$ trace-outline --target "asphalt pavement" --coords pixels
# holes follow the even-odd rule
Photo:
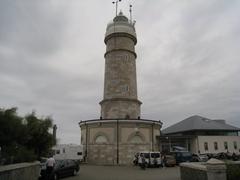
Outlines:
[[[129,180],[180,180],[180,171],[178,166],[174,167],[154,168],[147,168],[144,170],[140,169],[140,167],[136,166],[107,166],[87,165],[83,165],[80,167],[80,171],[77,176],[67,177],[69,178],[64,178],[64,180]]]

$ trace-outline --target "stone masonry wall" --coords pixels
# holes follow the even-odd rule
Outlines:
[[[127,117],[132,119],[136,119],[139,117],[140,113],[140,107],[139,103],[135,101],[123,101],[119,100],[117,101],[107,101],[102,104],[101,112],[101,116],[104,118],[115,118],[115,119],[119,118],[123,119]]]
[[[107,122],[107,121],[103,123],[99,122],[92,123],[87,126],[83,125],[81,126],[82,132],[82,140],[84,153],[86,149],[87,155],[87,162],[91,164],[103,164],[107,165],[120,164],[132,164],[133,159],[136,152],[143,151],[159,151],[159,145],[155,138],[159,133],[160,126],[147,123],[140,122],[138,123],[129,121],[129,122],[124,123],[119,120],[117,129],[117,122]],[[105,136],[107,141],[102,143],[96,142],[96,140],[100,136]],[[134,137],[137,137],[141,139],[142,142],[134,141]]]
[[[194,180],[192,179],[197,180],[208,180],[207,175],[207,174],[206,170],[205,170],[194,168],[185,167],[181,166],[180,168],[181,174],[181,180]]]
[[[23,163],[8,165],[4,166],[0,166],[0,180],[36,180],[39,178],[40,172],[40,164],[39,162],[35,162],[33,163]]]

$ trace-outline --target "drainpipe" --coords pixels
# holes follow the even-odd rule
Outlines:
[[[117,120],[117,164],[119,164],[119,120]]]
[[[86,133],[86,148],[85,152],[86,162],[88,158],[88,126],[85,121]]]
[[[153,122],[152,125],[152,152],[154,148],[154,139],[153,126]]]

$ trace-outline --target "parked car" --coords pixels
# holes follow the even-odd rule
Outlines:
[[[170,167],[172,167],[176,165],[176,160],[174,156],[172,155],[165,155],[165,166]]]
[[[56,160],[56,165],[55,163],[54,169],[51,175],[50,174],[52,180],[56,180],[61,178],[64,177],[75,175],[77,174],[80,168],[79,163],[77,161],[71,160]],[[41,169],[40,178],[38,179],[45,179],[47,175],[46,172],[46,167],[42,167]]]
[[[44,157],[41,157],[40,162],[40,167],[41,171],[42,169],[46,169],[46,163],[48,158]]]
[[[176,152],[171,152],[174,156],[176,160],[176,164],[178,164],[184,162],[191,162],[192,160],[192,154],[190,152],[186,151],[174,151]]]
[[[207,155],[203,154],[192,154],[192,161],[195,162],[205,162],[209,160],[207,159],[209,159]]]

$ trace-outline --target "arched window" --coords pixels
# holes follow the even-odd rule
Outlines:
[[[139,132],[134,132],[129,135],[127,141],[127,142],[135,144],[139,144],[146,143],[144,135],[140,132],[138,131]]]
[[[136,135],[134,136],[130,139],[130,143],[134,143],[138,144],[143,143],[143,141],[141,137],[142,136]]]
[[[98,135],[95,139],[95,143],[108,143],[108,141],[106,137],[107,136],[102,135]]]

